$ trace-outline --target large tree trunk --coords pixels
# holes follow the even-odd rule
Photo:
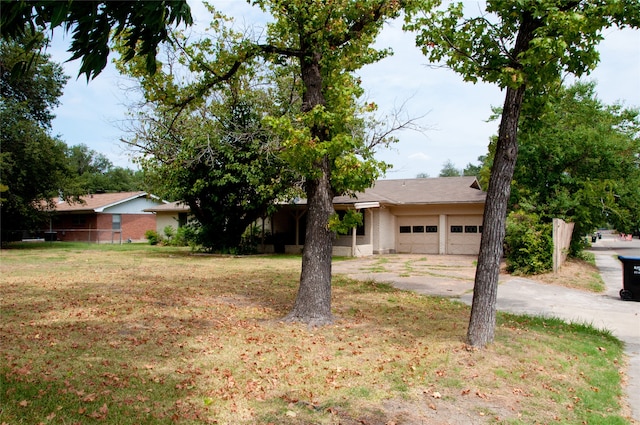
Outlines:
[[[305,241],[302,260],[302,268],[298,293],[293,309],[284,320],[307,323],[312,326],[319,326],[331,323],[333,319],[331,312],[331,267],[334,233],[328,229],[329,218],[334,213],[333,202],[333,190],[331,186],[331,162],[326,155],[317,165],[320,176],[305,181],[307,200],[307,221]],[[301,73],[305,88],[302,108],[303,112],[308,112],[319,105],[324,105],[325,101],[322,89],[322,76],[320,70],[320,63],[321,55],[316,53],[301,58]],[[327,133],[322,125],[311,128],[312,137],[320,141],[327,137]]]
[[[483,228],[475,280],[472,308],[467,337],[468,343],[473,346],[482,347],[493,342],[495,333],[497,292],[500,267],[506,230],[506,217],[512,181],[516,163],[518,147],[517,137],[519,118],[527,85],[523,83],[516,88],[507,87],[495,155],[484,209]],[[536,29],[542,25],[542,21],[529,12],[524,12],[521,21],[515,45],[511,55],[514,61],[510,66],[516,70],[522,66],[517,60],[520,54],[528,49]]]
[[[484,346],[493,341],[495,331],[497,291],[501,258],[502,258],[506,216],[511,187],[511,183],[516,163],[518,146],[517,141],[517,127],[525,88],[522,86],[517,89],[508,88],[506,95],[495,156],[491,172],[491,176],[484,209],[483,230],[475,279],[471,316],[467,335],[468,343],[474,346]]]
[[[302,268],[298,293],[293,309],[284,320],[302,322],[313,326],[319,326],[330,324],[333,320],[331,312],[331,264],[334,233],[327,228],[329,217],[334,213],[332,191],[330,185],[330,175],[328,161],[326,157],[322,165],[322,176],[306,183],[307,203],[307,216],[306,237],[302,260]]]

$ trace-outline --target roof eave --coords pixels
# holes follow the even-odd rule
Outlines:
[[[98,207],[93,210],[97,213],[103,213],[105,209],[133,200],[139,198],[143,196],[148,196],[147,192],[142,192],[130,197],[99,207]],[[151,197],[155,197],[153,198],[159,199],[161,199],[154,195],[148,195]]]

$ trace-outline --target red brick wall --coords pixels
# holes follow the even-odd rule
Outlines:
[[[148,230],[156,230],[156,218],[154,214],[121,214],[121,232],[112,231],[112,214],[98,214],[97,222],[98,228],[104,230],[99,233],[99,242],[121,242],[126,242],[129,238],[133,241],[141,241],[145,240],[145,232]]]
[[[129,238],[133,241],[141,241],[145,240],[145,232],[148,230],[156,230],[156,218],[155,214],[121,214],[121,232],[117,232],[112,231],[112,214],[84,214],[82,215],[61,215],[55,218],[52,231],[57,232],[57,240],[66,241],[99,242],[103,243],[112,241],[118,243],[121,241],[126,242]]]
[[[95,241],[103,243],[106,242],[120,242],[120,234],[112,232],[112,214],[97,214],[97,229],[99,229],[96,235]]]
[[[57,233],[57,239],[61,241],[70,241],[91,242],[95,241],[96,234],[94,230],[96,227],[96,216],[93,214],[74,214],[72,215],[61,215],[53,219],[52,230]],[[45,229],[47,232],[49,229]]]
[[[156,218],[155,214],[122,214],[122,221],[123,241],[130,239],[135,241],[145,240],[145,232],[148,230],[156,230]]]

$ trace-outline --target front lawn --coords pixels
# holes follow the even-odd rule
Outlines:
[[[191,255],[188,250],[137,245],[107,246],[54,243],[0,251],[0,315],[0,423],[5,424],[204,424],[421,424],[522,424],[549,423],[628,424],[620,405],[622,346],[614,337],[583,325],[500,314],[496,342],[485,350],[474,350],[463,344],[470,308],[446,299],[422,296],[370,282],[358,282],[339,277],[334,278],[333,303],[335,325],[313,329],[280,322],[295,299],[300,268],[300,257],[230,257]]]

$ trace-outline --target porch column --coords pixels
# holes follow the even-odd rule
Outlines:
[[[351,255],[352,257],[356,257],[357,237],[357,227],[353,227],[352,230],[352,236],[351,251]]]
[[[298,211],[297,211],[293,214],[295,219],[295,239],[296,248],[297,250],[300,245],[299,237],[300,235],[299,221],[306,212],[305,210],[300,210]]]

